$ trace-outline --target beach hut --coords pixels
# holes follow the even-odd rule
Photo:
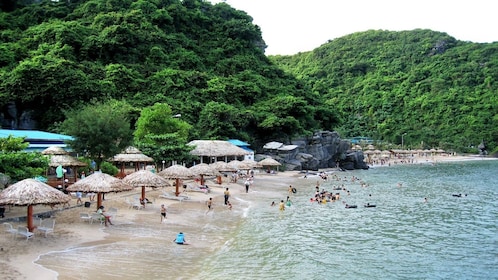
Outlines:
[[[114,156],[111,161],[120,164],[120,171],[117,177],[122,178],[126,176],[124,169],[126,164],[134,163],[135,171],[141,170],[140,165],[144,163],[144,170],[145,168],[145,164],[154,162],[154,159],[144,154],[138,149],[134,147],[130,146],[120,153]]]
[[[1,192],[0,193],[0,205],[27,206],[27,227],[30,232],[33,232],[34,228],[33,221],[33,205],[52,205],[70,202],[71,197],[56,189],[44,183],[34,179],[25,179],[8,187]]]
[[[270,157],[267,157],[259,162],[260,165],[264,167],[267,166],[269,171],[269,167],[276,166],[278,172],[278,166],[279,166],[282,164],[280,163],[274,159]]]
[[[133,190],[133,186],[126,183],[123,180],[101,172],[96,172],[78,181],[67,188],[68,191],[74,192],[79,191],[85,193],[97,193],[97,210],[102,204],[102,193],[119,192]]]
[[[193,174],[189,168],[179,165],[172,165],[157,174],[167,179],[172,179],[176,180],[175,185],[176,189],[175,192],[176,197],[180,194],[179,189],[180,180],[185,179],[190,179],[194,177],[195,175]]]
[[[51,168],[64,167],[68,167],[73,169],[73,178],[74,178],[73,182],[77,181],[77,173],[78,175],[77,168],[79,167],[83,167],[87,166],[87,164],[73,157],[66,151],[62,147],[56,146],[51,146],[40,152],[45,156],[49,157],[49,165]],[[62,175],[60,185],[64,185],[65,174],[63,172]],[[49,185],[60,184],[56,181],[53,181],[49,180]]]
[[[128,175],[122,179],[125,183],[130,185],[134,187],[142,187],[141,194],[141,199],[144,200],[145,198],[145,187],[150,187],[154,188],[171,186],[169,181],[155,173],[148,170],[139,170]]]
[[[251,153],[227,141],[215,140],[193,140],[187,144],[187,145],[196,147],[189,153],[192,155],[199,156],[202,164],[207,156],[207,162],[211,162],[212,158],[216,159],[222,157],[226,163],[229,158],[233,158],[240,157]]]

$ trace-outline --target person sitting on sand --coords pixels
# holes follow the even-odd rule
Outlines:
[[[105,227],[106,225],[107,227],[109,222],[110,225],[114,225],[113,224],[110,219],[112,217],[109,215],[107,215],[103,212],[105,212],[104,207],[105,206],[100,206],[97,211],[97,213],[103,216],[104,218]]]
[[[181,232],[180,231],[177,235],[176,239],[174,241],[175,243],[181,245],[185,245],[189,243],[186,242],[185,235]]]

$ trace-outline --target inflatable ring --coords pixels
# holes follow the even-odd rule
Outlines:
[[[292,193],[296,193],[297,191],[297,189],[296,188],[292,188]]]

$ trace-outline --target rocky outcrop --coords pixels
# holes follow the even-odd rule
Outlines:
[[[359,169],[368,169],[368,165],[364,161],[364,154],[360,151],[353,151],[350,149],[351,145],[350,141],[342,140],[337,132],[323,131],[315,133],[312,137],[293,140],[290,145],[284,145],[283,143],[271,142],[271,145],[264,145],[265,154],[270,155],[275,159],[284,165],[287,170],[316,170],[326,168],[340,168],[348,170]]]

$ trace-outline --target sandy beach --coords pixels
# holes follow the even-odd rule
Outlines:
[[[201,232],[202,220],[206,215],[207,208],[206,201],[212,196],[216,211],[230,211],[223,203],[223,192],[225,188],[229,188],[234,207],[238,207],[236,198],[245,192],[243,178],[236,183],[224,181],[222,185],[217,185],[213,177],[206,181],[212,191],[208,194],[197,192],[186,192],[181,195],[188,195],[189,199],[182,202],[161,197],[164,191],[173,194],[174,187],[159,189],[146,188],[146,197],[152,201],[145,209],[139,210],[129,207],[127,201],[139,196],[142,189],[138,188],[128,192],[106,194],[104,204],[107,210],[112,207],[119,209],[113,221],[114,226],[105,227],[97,223],[90,224],[80,219],[80,213],[90,213],[96,209],[93,203],[89,209],[83,206],[75,207],[76,203],[75,197],[70,203],[71,207],[56,211],[52,214],[56,221],[55,230],[46,237],[41,233],[35,231],[35,237],[28,240],[19,236],[15,237],[4,231],[0,234],[0,268],[2,272],[2,279],[70,279],[58,277],[58,273],[43,267],[36,262],[40,255],[50,252],[67,250],[71,248],[90,246],[104,242],[113,242],[113,227],[125,227],[131,223],[136,226],[141,224],[149,226],[154,225],[153,230],[158,230],[173,240],[174,234],[179,228],[189,232]],[[304,174],[297,171],[287,171],[272,175],[261,173],[255,173],[255,187],[276,185],[283,186],[289,185]],[[439,156],[441,157],[421,158],[416,160],[411,164],[435,163],[447,161],[490,160],[496,158],[484,158],[472,156]],[[20,225],[26,225],[25,221],[16,221],[15,217],[26,217],[26,207],[13,207],[5,213],[5,219],[0,221],[10,223],[16,228]],[[212,245],[199,237],[190,237],[191,246],[204,250],[209,250]],[[167,218],[165,222],[160,222],[160,204],[167,206]],[[34,206],[34,215],[50,211],[50,206]],[[407,164],[394,161],[390,164]],[[281,195],[286,196],[285,187]],[[89,201],[85,197],[82,202]]]

